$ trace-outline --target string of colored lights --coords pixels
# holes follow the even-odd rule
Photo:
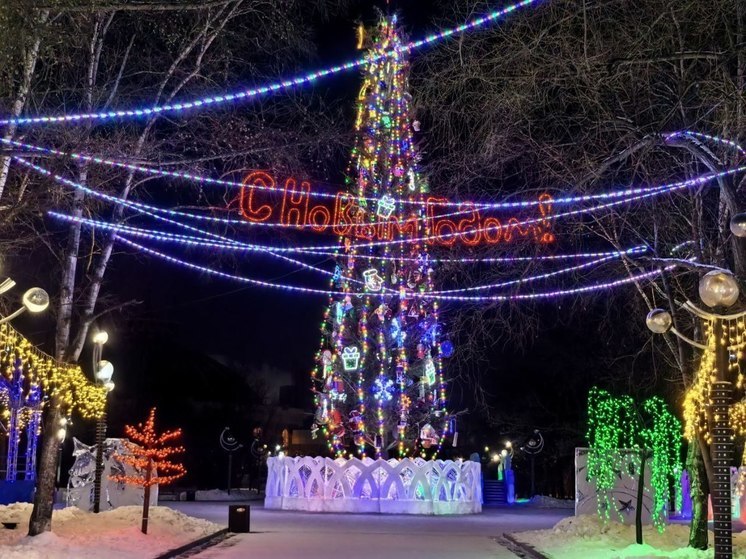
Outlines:
[[[647,251],[647,247],[643,246],[639,246],[623,251],[618,255],[604,257],[580,264],[544,273],[491,284],[482,285],[465,288],[431,291],[430,294],[442,294],[463,293],[508,287],[514,285],[522,285],[557,276],[577,272],[586,269],[595,267],[607,262],[618,259],[624,256],[631,256],[636,254],[640,254]]]
[[[49,216],[62,221],[79,223],[88,226],[125,234],[159,242],[171,242],[175,241],[188,247],[197,246],[244,251],[256,251],[265,253],[270,251],[262,249],[254,249],[249,246],[238,246],[225,243],[218,243],[200,240],[193,238],[183,240],[170,238],[169,234],[159,235],[150,233],[140,229],[121,224],[114,224],[93,219],[68,215],[50,211]],[[625,250],[610,252],[599,258],[580,264],[532,276],[466,288],[430,291],[431,294],[451,294],[502,288],[514,285],[521,285],[556,276],[571,273],[596,266],[609,261],[646,252],[648,247],[642,245]],[[336,277],[336,272],[326,270],[285,256],[284,260],[330,277]],[[338,276],[342,279],[359,284],[364,284],[364,282],[347,276]],[[396,289],[390,292],[397,293]]]
[[[180,243],[188,247],[193,246],[220,249],[226,249],[243,252],[274,252],[265,246],[252,244],[229,239],[218,241],[210,241],[200,237],[173,233],[164,231],[140,228],[121,223],[117,224],[95,219],[70,215],[48,210],[47,215],[56,219],[70,223],[80,223],[93,227],[116,232],[124,232],[135,237],[162,242],[171,242]],[[584,252],[549,255],[492,257],[464,257],[460,258],[436,257],[430,257],[428,261],[436,263],[474,263],[478,264],[511,263],[538,261],[559,261],[573,259],[579,260],[608,257],[618,257],[627,254],[629,250],[615,251]],[[413,257],[379,256],[362,254],[355,257],[360,259],[395,261],[401,260],[415,262],[422,260]],[[328,257],[332,256],[325,252],[306,251],[304,254],[322,255]],[[671,252],[675,252],[680,246],[692,243],[688,241],[673,248]],[[644,251],[640,246],[640,252]],[[638,249],[628,249],[634,251]]]
[[[623,277],[619,279],[596,283],[580,287],[521,294],[477,296],[451,295],[434,295],[416,292],[410,293],[412,297],[445,301],[478,302],[504,302],[549,299],[578,294],[606,290],[643,280],[648,280],[660,275],[661,270],[653,270]],[[289,284],[281,284],[242,276],[225,272],[184,260],[144,246],[129,239],[122,235],[116,235],[118,240],[138,250],[174,264],[210,275],[253,285],[270,288],[302,293],[329,296],[336,296],[339,292]],[[368,292],[351,292],[350,296],[365,297]],[[665,271],[671,270],[675,266],[664,267]]]
[[[245,188],[276,193],[285,193],[284,188],[259,184],[247,185],[241,182],[233,181],[185,172],[168,170],[72,152],[67,152],[0,137],[0,143],[48,155],[55,155],[96,164],[125,169],[154,176],[181,179],[202,184],[209,184],[234,188]],[[597,200],[609,200],[678,187],[682,183],[676,182],[657,186],[630,188],[603,193],[560,197],[551,199],[551,205],[570,205]],[[525,209],[538,206],[544,202],[537,200],[494,202],[462,201],[463,202],[441,201],[437,203],[437,207],[461,207],[465,209],[448,214],[439,215],[440,218],[469,213],[474,209],[504,210],[509,209]],[[391,197],[394,203],[409,205],[426,206],[428,202],[419,198],[415,199]],[[308,191],[308,196],[336,200],[338,193]],[[288,225],[271,222],[246,222],[256,226],[273,227],[289,227]],[[355,200],[378,203],[381,198],[350,194]],[[311,225],[292,225],[294,229]],[[314,225],[317,229],[323,226]],[[333,227],[333,224],[325,227]]]
[[[671,485],[675,485],[681,473],[680,459],[682,432],[681,425],[661,398],[653,397],[645,401],[639,411],[630,395],[616,396],[594,386],[588,394],[588,423],[587,438],[589,445],[587,468],[588,478],[595,483],[598,493],[598,514],[605,521],[610,520],[612,512],[616,510],[610,500],[612,490],[618,481],[619,472],[625,472],[632,477],[644,474],[646,463],[650,468],[650,482],[653,490],[652,520],[659,531],[663,532],[669,502],[671,498]],[[680,502],[681,496],[678,490],[675,499]],[[636,465],[634,469],[629,467],[630,461]]]
[[[225,249],[244,252],[275,252],[265,246],[252,244],[229,239],[218,241],[209,241],[202,237],[174,233],[158,230],[140,228],[122,223],[117,224],[95,219],[69,215],[53,211],[47,211],[50,217],[70,223],[79,223],[115,232],[121,231],[133,236],[161,242],[180,242],[186,246],[196,246],[210,248]],[[440,257],[429,257],[429,261],[435,263],[470,263],[479,264],[512,263],[539,261],[559,261],[573,259],[579,260],[596,258],[620,256],[627,252],[614,250],[613,251],[584,252],[561,254],[524,256],[484,257],[464,257],[460,258]],[[422,260],[414,257],[382,256],[360,254],[356,258],[371,260],[397,261],[401,260],[415,262]],[[328,257],[333,256],[326,252],[304,251],[304,254],[319,255]],[[673,248],[670,252],[674,252],[681,246],[692,242],[688,241]]]
[[[248,223],[243,220],[233,220],[211,216],[202,216],[127,200],[100,192],[65,178],[20,157],[14,156],[13,159],[38,172],[52,178],[56,181],[113,203],[122,205],[150,215],[154,213],[231,225],[238,225]],[[537,225],[565,217],[591,213],[612,207],[652,197],[667,192],[684,189],[696,185],[701,185],[719,178],[741,172],[746,171],[746,165],[713,173],[711,173],[680,182],[664,191],[659,190],[620,200],[594,206],[546,216],[539,218],[531,218],[511,224],[514,228],[522,228],[532,225]],[[356,248],[406,244],[415,242],[432,241],[458,237],[462,233],[457,231],[438,235],[427,235],[420,237],[395,239],[383,241],[374,241],[356,244]],[[337,251],[340,246],[336,245],[319,245],[303,247],[265,247],[272,252]],[[472,232],[488,232],[496,230],[496,226],[476,227]]]
[[[694,131],[684,130],[665,134],[663,135],[666,140],[672,139],[681,136],[688,136],[725,145],[734,149],[742,154],[746,154],[746,150],[739,144],[731,140],[725,138]]]
[[[20,125],[76,122],[106,120],[117,118],[142,118],[167,113],[178,113],[188,110],[219,106],[232,101],[248,100],[297,86],[314,83],[318,79],[354,69],[393,54],[390,52],[380,55],[376,58],[368,56],[278,82],[241,91],[209,96],[197,99],[135,109],[43,116],[8,118],[0,120],[0,125],[6,126],[11,124]],[[428,35],[422,39],[403,45],[400,50],[410,52],[436,43],[457,34],[480,28],[501,18],[517,10],[538,4],[541,0],[523,0],[498,10],[496,10],[458,26]]]

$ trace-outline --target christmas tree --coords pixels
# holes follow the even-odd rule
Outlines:
[[[370,43],[364,81],[358,97],[355,144],[345,178],[350,193],[355,195],[355,211],[348,228],[338,231],[341,241],[332,287],[339,294],[331,298],[321,326],[321,342],[312,376],[316,407],[314,431],[322,430],[332,454],[382,457],[435,456],[449,433],[452,419],[448,415],[442,357],[449,355],[453,347],[443,336],[437,301],[421,296],[433,290],[434,268],[421,234],[430,235],[424,203],[428,185],[418,172],[419,159],[412,136],[420,124],[412,118],[411,96],[408,92],[408,62],[394,18],[383,19]]]
[[[175,454],[183,453],[185,449],[180,446],[172,446],[171,442],[181,436],[181,429],[163,432],[160,436],[156,431],[155,424],[155,417],[156,409],[152,408],[145,424],[140,423],[137,427],[126,425],[125,432],[129,440],[124,441],[128,454],[116,455],[117,459],[126,464],[133,466],[137,474],[133,476],[121,475],[113,475],[109,478],[117,482],[140,486],[144,488],[144,495],[141,531],[146,534],[148,529],[148,514],[150,503],[151,486],[169,484],[185,475],[186,471],[182,464],[173,461],[169,458]]]

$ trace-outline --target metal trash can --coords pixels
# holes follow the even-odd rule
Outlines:
[[[231,533],[250,533],[250,505],[229,505],[229,511],[228,528]]]

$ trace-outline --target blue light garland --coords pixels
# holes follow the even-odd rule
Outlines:
[[[231,188],[245,188],[244,183],[178,171],[171,171],[72,152],[67,152],[0,137],[0,143],[50,155],[56,155],[96,164],[125,169],[150,175],[181,179],[199,183],[223,186]],[[679,182],[656,186],[630,188],[603,193],[552,198],[551,205],[570,205],[598,200],[612,200],[664,190],[676,189],[684,183]],[[539,200],[526,200],[522,201],[498,202],[478,202],[474,201],[458,202],[437,202],[439,207],[457,206],[469,208],[448,214],[439,215],[440,218],[469,213],[474,209],[489,209],[493,210],[512,209],[523,209],[535,207],[543,202]],[[251,222],[240,220],[244,223],[254,226],[296,228],[300,226],[263,222]],[[427,201],[398,198],[392,198],[395,203],[422,206],[426,205]],[[259,185],[250,185],[252,189],[277,193],[284,193],[284,188]],[[309,192],[309,196],[336,200],[337,193],[317,192]],[[356,200],[377,203],[379,198],[353,195]],[[685,133],[668,133],[667,138]]]
[[[97,191],[53,173],[43,168],[14,155],[13,159],[24,165],[52,178],[58,182],[81,190],[94,196],[138,211],[154,217],[154,213],[196,220],[233,225],[247,224],[245,220],[234,220],[209,216],[202,216],[126,200]],[[714,173],[710,173],[668,186],[636,196],[607,203],[539,218],[534,218],[515,222],[515,227],[524,227],[528,225],[545,223],[564,217],[592,213],[604,209],[659,195],[665,193],[707,183],[722,177],[746,171],[746,165]],[[454,232],[437,235],[428,235],[414,238],[385,241],[375,241],[356,244],[356,248],[397,245],[456,237],[462,233]],[[294,252],[321,251],[325,250],[336,252],[339,248],[339,244],[333,245],[319,245],[304,247],[265,247],[272,252]],[[475,228],[474,232],[493,231],[494,227]],[[186,225],[174,222],[182,227]]]
[[[312,83],[321,78],[357,68],[375,61],[386,56],[397,56],[397,52],[393,51],[377,57],[364,57],[338,65],[267,85],[236,92],[204,97],[199,99],[137,109],[104,111],[100,112],[80,113],[66,115],[8,118],[0,120],[0,125],[25,125],[43,123],[78,122],[130,117],[135,118],[148,117],[161,114],[217,106],[233,101],[246,100],[298,86]],[[540,0],[523,0],[453,28],[429,35],[421,39],[402,46],[400,50],[410,52],[448,38],[456,34],[479,28],[495,21],[516,10],[538,4]]]

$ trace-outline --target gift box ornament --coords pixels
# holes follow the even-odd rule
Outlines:
[[[359,349],[355,346],[348,346],[343,349],[342,355],[343,367],[345,371],[354,371],[358,369],[360,360],[360,354]]]

